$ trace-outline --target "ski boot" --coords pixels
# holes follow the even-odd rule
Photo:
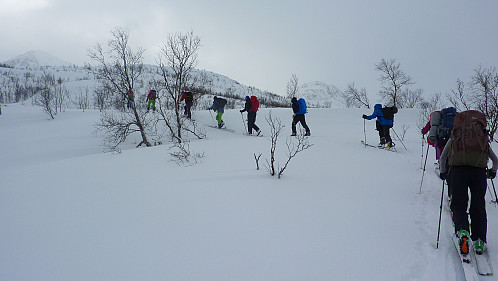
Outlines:
[[[484,252],[485,244],[481,239],[477,239],[479,240],[474,241],[474,245],[475,253],[478,255],[482,255]]]
[[[386,148],[390,149],[388,148],[392,148],[396,145],[392,142],[388,142],[386,145]]]
[[[310,132],[307,132],[303,135],[306,136],[310,136],[311,135]]]
[[[466,230],[460,230],[458,233],[459,242],[460,250],[461,254],[465,255],[469,254],[469,241],[468,241],[470,236],[469,232]]]
[[[380,148],[384,148],[386,143],[385,138],[381,138],[379,143],[378,146]]]

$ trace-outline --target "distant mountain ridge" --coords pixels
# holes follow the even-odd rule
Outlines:
[[[290,99],[284,97],[285,93],[276,94],[260,90],[254,87],[243,85],[236,81],[224,75],[204,70],[194,70],[193,75],[196,81],[194,90],[207,94],[223,96],[237,100],[243,101],[245,96],[255,95],[264,104],[268,106],[290,106]],[[21,72],[10,72],[15,75],[23,76],[22,72],[31,72],[36,73],[41,71],[37,68],[49,66],[53,67],[57,77],[63,77],[67,87],[72,92],[79,89],[72,89],[78,85],[86,85],[96,83],[83,67],[66,67],[72,64],[43,51],[30,51],[12,59],[2,62],[2,63]],[[308,107],[344,107],[341,91],[335,86],[318,81],[301,84],[298,91],[298,96],[306,99]],[[151,65],[147,65],[142,80],[149,81],[153,80],[156,72],[156,66]],[[147,89],[135,89],[146,93]]]
[[[25,53],[16,57],[3,62],[2,63],[10,66],[16,68],[35,68],[43,66],[55,66],[53,67],[69,66],[72,64],[48,53],[43,51],[37,50],[33,50]]]

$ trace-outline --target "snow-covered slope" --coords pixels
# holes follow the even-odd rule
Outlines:
[[[436,280],[440,281],[463,280],[454,246],[448,238],[451,228],[448,211],[444,209],[439,250],[435,249],[442,183],[431,169],[435,151],[430,149],[422,190],[419,196],[423,160],[420,133],[415,124],[418,111],[403,109],[396,116],[395,131],[402,136],[402,125],[408,126],[404,141],[406,151],[398,140],[398,154],[362,146],[364,122],[361,109],[310,109],[306,119],[311,129],[311,148],[297,155],[280,180],[270,176],[264,166],[269,157],[269,125],[264,121],[270,110],[262,108],[256,122],[266,136],[261,138],[243,136],[242,120],[238,110],[227,110],[223,117],[234,133],[206,127],[208,138],[204,140],[191,140],[191,151],[206,153],[200,164],[186,167],[172,163],[168,145],[134,149],[140,138],[131,137],[120,154],[101,154],[100,137],[91,133],[99,115],[96,111],[66,111],[50,122],[39,108],[16,104],[3,107],[0,119],[0,235],[0,280],[190,280],[287,280],[342,280],[363,281]],[[496,269],[498,265],[498,209],[490,204],[491,194],[487,195],[489,253]],[[277,150],[277,161],[284,161],[291,120],[291,109],[273,109],[271,113],[285,124]],[[196,111],[193,117],[202,124],[213,125],[214,120],[208,111]],[[374,121],[366,122],[367,142],[377,143]],[[254,155],[260,153],[262,170],[256,170]],[[481,280],[498,280],[496,275]]]
[[[2,62],[5,64],[15,68],[35,68],[43,66],[53,66],[57,67],[64,66],[68,66],[71,64],[57,57],[46,52],[37,50],[32,50],[34,51],[29,51],[12,59]]]

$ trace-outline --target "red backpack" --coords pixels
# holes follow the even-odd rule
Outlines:
[[[453,129],[451,135],[452,142],[451,145],[451,152],[449,160],[450,165],[468,165],[482,168],[486,168],[489,155],[489,136],[486,130],[487,123],[485,115],[479,111],[469,110],[457,114],[454,119],[453,124]]]
[[[259,108],[259,101],[258,101],[256,96],[251,96],[250,100],[251,102],[251,106],[252,106],[250,110],[249,111],[257,112]]]

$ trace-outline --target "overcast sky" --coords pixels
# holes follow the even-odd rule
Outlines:
[[[366,88],[372,100],[376,99],[380,84],[375,66],[383,58],[396,60],[404,71],[417,83],[411,87],[424,89],[426,95],[454,90],[458,77],[466,81],[478,65],[498,67],[498,0],[420,0],[414,1],[392,0],[363,0],[325,1],[311,0],[302,1],[286,0],[173,0],[0,0],[0,61],[7,60],[31,50],[42,50],[74,64],[90,62],[86,52],[97,43],[106,43],[111,37],[111,30],[119,26],[129,32],[131,45],[146,48],[145,63],[155,63],[160,47],[169,33],[192,31],[201,38],[202,46],[199,52],[198,68],[225,75],[243,84],[284,95],[287,83],[293,74],[297,75],[300,82],[320,81],[334,85],[343,91],[348,83],[354,82],[358,88]]]

